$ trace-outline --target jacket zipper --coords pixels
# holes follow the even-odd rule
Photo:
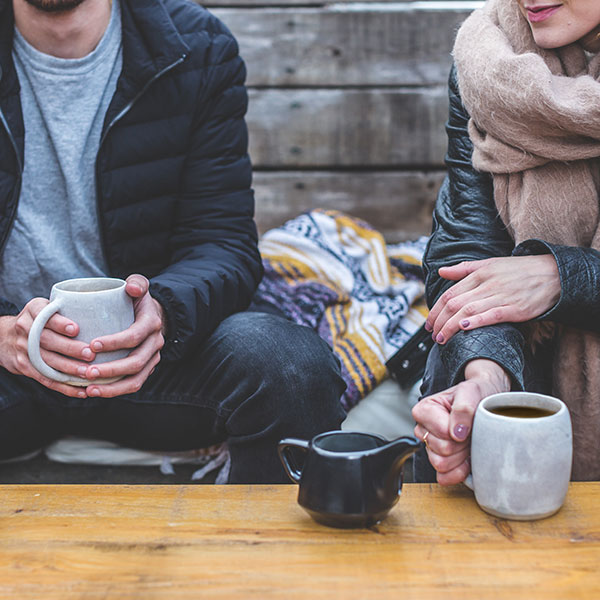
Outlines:
[[[23,167],[16,142],[3,112],[0,107],[0,120],[5,129],[13,147],[19,169],[18,180],[13,192],[13,209],[11,213],[8,226],[5,230],[3,237],[0,243],[0,256],[2,255],[16,216],[22,181]]]
[[[104,229],[100,207],[101,192],[100,177],[100,171],[98,162],[103,144],[108,134],[114,125],[125,116],[139,99],[156,80],[176,67],[180,64],[187,58],[187,54],[182,54],[178,60],[164,68],[152,77],[144,86],[129,102],[112,120],[108,125],[101,138],[96,159],[96,163],[95,167],[96,173],[96,211],[99,228],[101,250],[105,266],[110,270],[110,265],[107,257],[104,233]]]

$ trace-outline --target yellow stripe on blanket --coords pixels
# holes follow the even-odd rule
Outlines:
[[[383,236],[363,221],[333,210],[315,210],[300,216],[265,234],[259,243],[266,273],[256,295],[262,303],[271,304],[295,322],[312,327],[332,348],[342,364],[342,373],[348,388],[341,401],[347,409],[355,404],[387,376],[386,363],[424,323],[427,313],[424,297],[423,278],[419,267],[427,239],[386,246]]]

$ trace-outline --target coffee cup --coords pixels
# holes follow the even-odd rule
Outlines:
[[[570,416],[566,405],[557,398],[536,393],[520,392],[507,392],[487,396],[478,406],[474,420],[471,439],[471,474],[464,483],[474,491],[476,501],[483,510],[497,517],[515,520],[531,520],[545,518],[557,512],[564,502],[570,480],[572,457],[572,432]]]
[[[72,320],[79,326],[79,332],[75,339],[89,344],[93,339],[123,331],[132,325],[134,321],[133,301],[125,289],[126,283],[123,279],[101,277],[64,280],[57,283],[52,287],[49,304],[37,315],[30,330],[28,340],[28,352],[31,363],[43,375],[53,380],[77,386],[88,386],[92,381],[61,372],[48,365],[40,355],[40,337],[47,322],[56,312]],[[131,350],[129,349],[98,353],[90,364],[97,364],[120,359],[127,356]],[[120,377],[94,379],[93,383],[108,383],[118,380]]]

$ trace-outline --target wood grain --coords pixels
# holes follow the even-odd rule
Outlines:
[[[250,103],[247,119],[250,135],[250,153],[255,167],[283,168],[308,167],[356,167],[361,168],[383,166],[442,168],[446,145],[445,124],[448,110],[447,90],[442,86],[432,88],[283,90],[279,89],[253,90],[249,92]]]
[[[156,598],[382,598],[541,599],[600,598],[598,559],[600,555],[600,482],[572,484],[564,508],[555,516],[542,521],[519,523],[492,518],[478,509],[470,492],[462,487],[444,489],[434,485],[407,484],[399,503],[384,522],[369,530],[334,530],[317,525],[295,504],[296,486],[4,486],[0,487],[0,597],[25,599]]]
[[[247,84],[251,86],[335,87],[340,86],[439,85],[447,82],[451,61],[450,53],[458,26],[470,14],[471,8],[427,8],[422,4],[403,3],[395,5],[390,9],[372,9],[368,4],[358,10],[310,9],[225,9],[212,11],[232,30],[240,45],[240,51],[247,64],[248,74]]]
[[[424,172],[418,171],[397,172],[375,171],[353,171],[330,172],[308,171],[256,171],[254,175],[254,186],[256,198],[256,220],[261,233],[279,225],[303,212],[318,208],[339,210],[365,220],[382,233],[389,243],[415,239],[420,235],[429,235],[431,229],[433,205],[445,173],[441,171]]]

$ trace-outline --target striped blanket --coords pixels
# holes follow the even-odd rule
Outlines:
[[[387,377],[385,364],[423,324],[427,314],[421,270],[421,261],[427,239],[387,246],[382,236],[365,222],[336,211],[318,209],[302,215],[263,235],[259,244],[266,272],[255,297],[259,304],[271,305],[296,323],[311,327],[330,345],[340,361],[347,389],[342,399],[345,408],[350,409]]]

